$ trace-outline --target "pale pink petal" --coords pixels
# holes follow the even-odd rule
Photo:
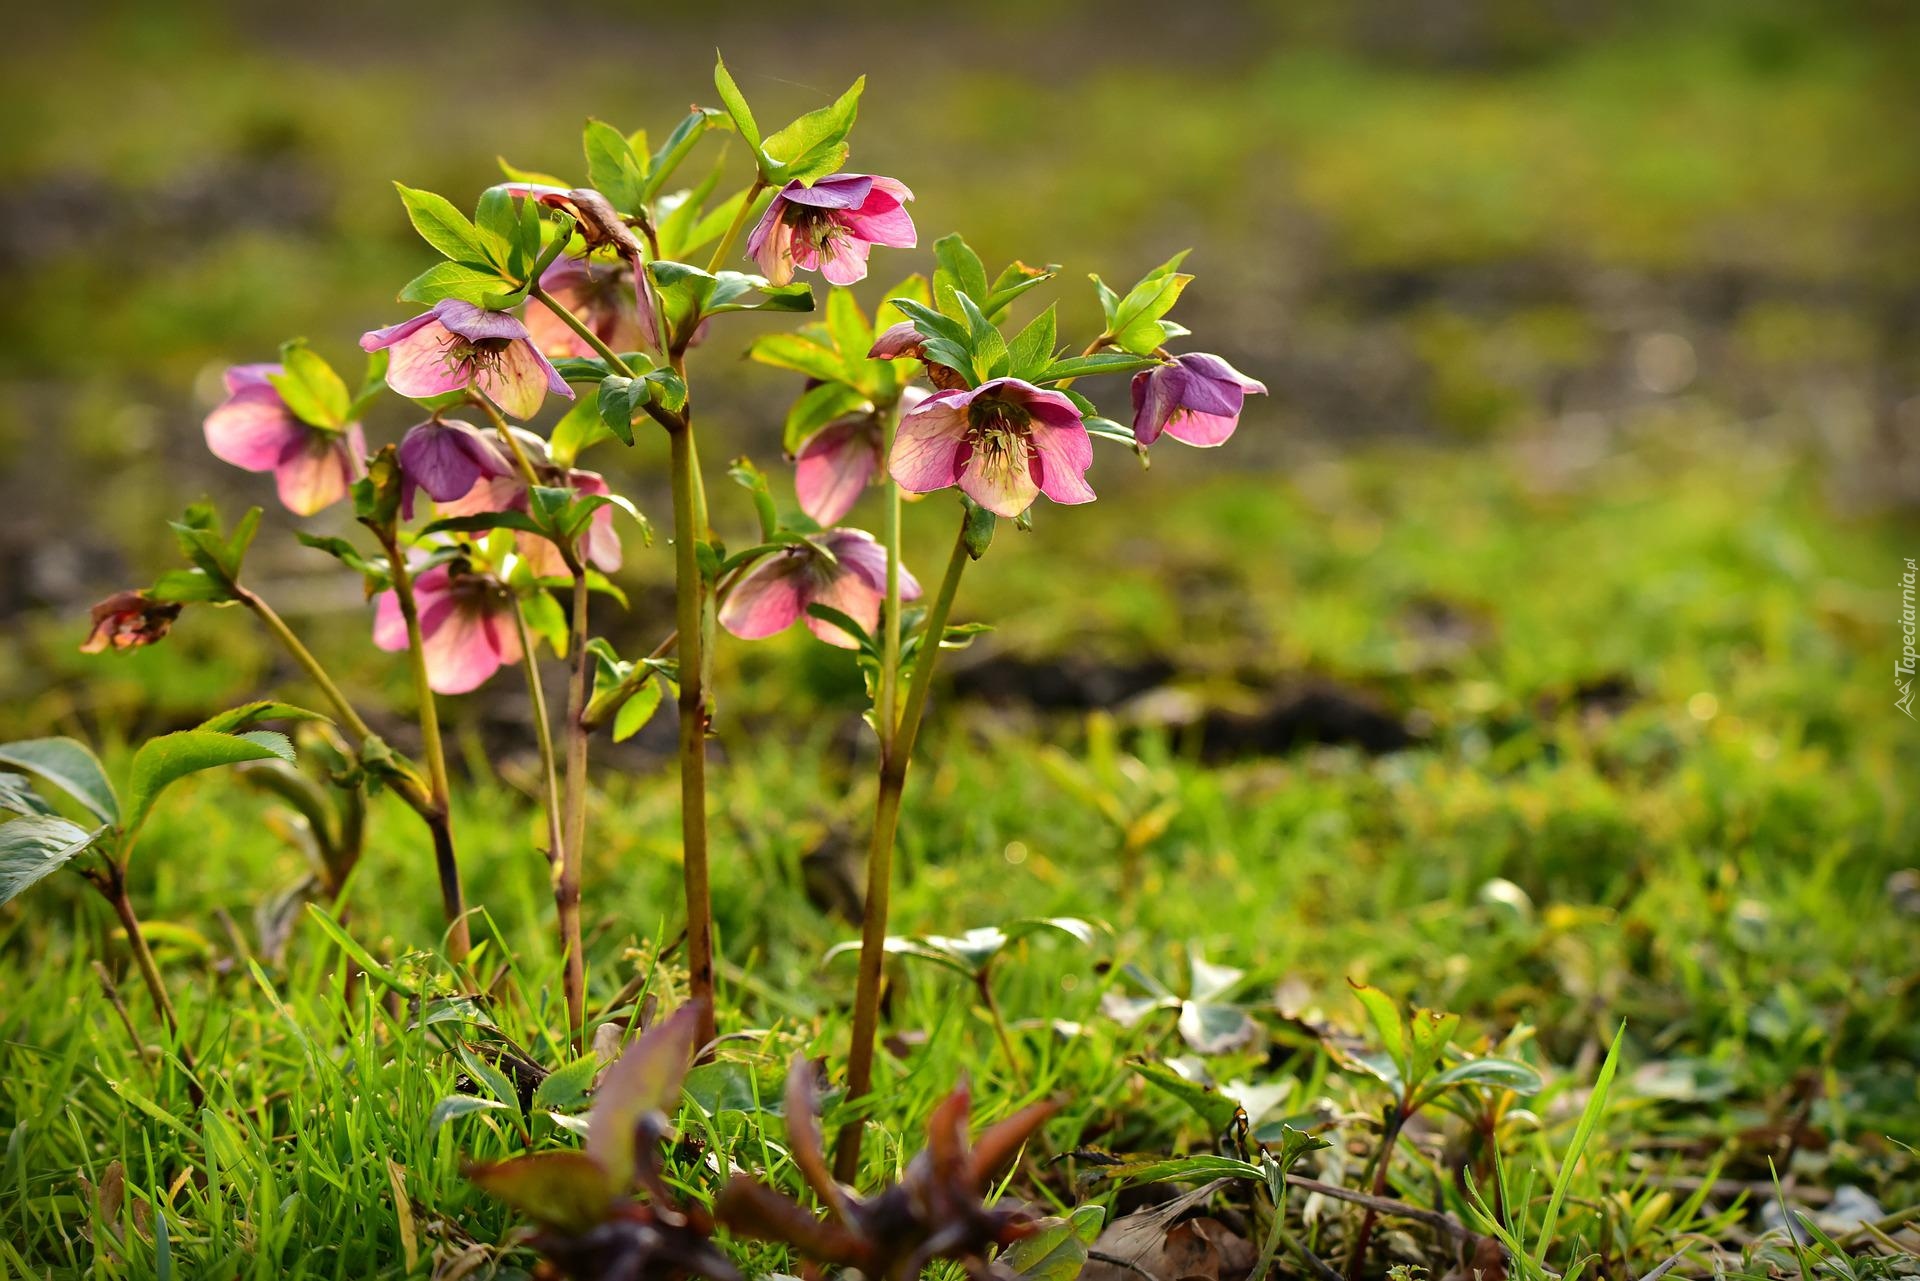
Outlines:
[[[474,386],[508,414],[524,420],[536,415],[551,385],[548,376],[551,367],[529,341],[517,341],[509,344],[492,363],[482,364],[477,373]],[[562,381],[559,388],[570,396],[570,391]]]
[[[1041,490],[1025,451],[1016,444],[1013,449],[991,454],[977,449],[962,463],[959,485],[963,492],[981,506],[1003,517],[1017,517],[1031,505]]]
[[[748,253],[771,285],[782,286],[792,282],[795,266],[793,227],[783,217],[784,201],[776,197],[748,240]]]
[[[804,513],[823,526],[835,524],[850,511],[878,468],[877,450],[872,431],[864,420],[846,420],[828,425],[803,442],[796,457],[795,490]]]
[[[472,374],[471,360],[449,360],[449,350],[464,343],[445,327],[430,319],[389,346],[391,358],[386,377],[387,384],[396,392],[411,399],[426,399],[468,387]]]
[[[522,319],[537,350],[553,358],[571,357],[589,358],[595,355],[593,348],[541,302],[530,301]],[[581,308],[579,298],[570,292],[543,285],[556,301],[579,312]]]
[[[425,327],[438,324],[436,311],[429,311],[394,325],[366,332],[359,341],[363,350],[370,352],[390,347],[412,336]]]
[[[954,485],[960,480],[960,455],[966,439],[971,392],[957,390],[934,394],[901,419],[889,460],[889,471],[896,483],[909,492],[930,492]]]
[[[420,613],[423,634],[428,633],[453,604],[450,588],[450,575],[446,566],[438,565],[421,572],[411,581],[415,603]],[[407,631],[396,593],[390,589],[375,597],[375,615],[373,638],[377,647],[392,652],[404,651],[408,645]]]
[[[840,611],[855,621],[871,636],[877,628],[883,602],[884,582],[877,590],[860,574],[846,570],[844,566],[826,584],[815,589],[808,603],[821,605]],[[838,626],[808,613],[804,622],[816,637],[829,644],[848,649],[859,648],[857,639]]]
[[[566,578],[571,575],[557,546],[545,537],[521,530],[515,537],[515,550],[526,563],[529,573],[538,579]]]
[[[1030,461],[1030,472],[1040,491],[1055,502],[1070,505],[1094,501],[1095,494],[1084,478],[1084,473],[1092,462],[1091,440],[1083,426],[1062,427],[1049,424],[1036,417],[1029,422],[1033,451]]]
[[[884,548],[870,533],[855,529],[835,529],[822,534],[815,540],[835,557],[839,571],[855,575],[875,591],[884,592],[886,580],[886,553]]]
[[[808,552],[781,552],[769,556],[736,583],[718,614],[718,622],[733,634],[745,639],[759,639],[782,632],[803,614],[812,557]]]
[[[397,593],[391,589],[379,594],[375,599],[375,617],[373,627],[373,640],[377,647],[384,651],[397,652],[407,649],[408,639],[404,619],[399,606]]]
[[[824,278],[832,285],[849,286],[862,280],[867,276],[870,247],[866,240],[838,235],[830,241],[829,250],[819,268]]]
[[[290,413],[271,386],[264,385],[244,387],[208,415],[203,428],[209,451],[222,460],[249,471],[260,472],[275,468],[286,451],[304,441],[311,430]]]
[[[495,673],[504,661],[500,640],[500,630],[493,626],[489,613],[485,609],[469,606],[452,610],[441,624],[423,642],[423,653],[428,673],[428,684],[438,694],[458,694],[472,691]]]
[[[299,447],[289,450],[275,469],[276,488],[281,501],[290,511],[303,516],[312,515],[346,496],[358,470],[358,460],[365,456],[365,442],[358,425],[354,424],[339,435],[314,430]]]
[[[456,499],[434,503],[439,516],[455,517],[522,509],[526,500],[525,482],[516,474],[478,479],[465,494]]]
[[[1239,414],[1229,416],[1182,411],[1178,411],[1164,424],[1166,434],[1189,445],[1199,447],[1215,447],[1224,443],[1236,430]]]

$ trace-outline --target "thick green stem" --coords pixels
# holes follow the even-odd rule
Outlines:
[[[611,371],[626,377],[635,377],[636,373],[619,354],[615,352],[583,321],[569,308],[555,299],[542,288],[536,285],[530,291],[530,296],[541,303],[565,324],[605,361]]]
[[[262,598],[246,588],[237,588],[238,599],[255,614],[320,690],[333,709],[340,722],[358,739],[363,741],[374,736],[371,730],[317,659],[285,622]]]
[[[156,1011],[166,1026],[185,1071],[189,1097],[196,1110],[205,1104],[205,1094],[197,1079],[194,1055],[181,1034],[175,1009],[166,990],[161,973],[144,936],[138,917],[126,892],[123,869],[115,866],[98,883],[121,923],[131,951]]]
[[[515,600],[515,625],[523,656],[541,763],[541,778],[548,844],[547,857],[565,968],[565,981],[570,1037],[577,1041],[584,1025],[584,974],[576,984],[573,960],[578,933],[577,910],[570,914],[563,892],[568,847],[563,827],[564,811],[549,714],[533,641],[520,602]]]
[[[715,1037],[713,994],[714,976],[706,802],[706,740],[709,724],[705,650],[705,584],[697,552],[703,529],[700,523],[700,486],[691,423],[685,423],[670,432],[676,561],[676,596],[679,663],[679,748],[690,999],[700,1003],[702,1013],[698,1039],[703,1046]]]
[[[969,559],[965,538],[965,514],[944,576],[928,614],[899,723],[890,741],[883,745],[875,813],[868,858],[868,877],[848,1073],[848,1101],[857,1100],[870,1091],[887,933],[895,840],[909,762],[929,693],[937,656],[960,579]],[[843,1127],[836,1142],[835,1175],[843,1183],[852,1184],[858,1175],[862,1122],[856,1118]]]
[[[467,957],[471,944],[451,826],[451,792],[435,699],[429,680],[420,621],[410,571],[396,540],[384,538],[392,585],[407,631],[409,664],[416,690],[422,746],[428,772],[431,808],[423,813],[433,838],[444,913],[448,924],[447,945],[449,957],[457,964]]]
[[[573,566],[570,654],[572,667],[568,701],[563,846],[564,854],[555,891],[565,950],[565,981],[570,1033],[580,1053],[585,1053],[586,984],[580,914],[586,814],[588,757],[590,732],[584,724],[592,662],[587,647],[589,591],[584,568]]]

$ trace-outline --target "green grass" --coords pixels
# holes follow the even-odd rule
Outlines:
[[[1068,1100],[1047,1142],[1156,1153],[1209,1146],[1204,1127],[1123,1064],[1184,1053],[1166,1018],[1126,1030],[1100,1014],[1099,998],[1131,963],[1179,988],[1189,947],[1249,972],[1239,994],[1267,1030],[1258,1049],[1207,1063],[1214,1079],[1300,1083],[1286,1111],[1309,1113],[1335,1140],[1323,1176],[1353,1184],[1381,1095],[1334,1064],[1308,1027],[1361,1028],[1346,978],[1466,1016],[1463,1043],[1508,1038],[1549,1076],[1536,1130],[1503,1129],[1509,1183],[1536,1166],[1544,1198],[1601,1048],[1625,1022],[1624,1067],[1546,1251],[1549,1267],[1602,1248],[1616,1272],[1645,1272],[1779,1159],[1814,1189],[1861,1182],[1891,1211],[1915,1200],[1916,1170],[1895,1139],[1915,1120],[1911,920],[1883,888],[1920,835],[1899,783],[1913,739],[1884,694],[1881,605],[1911,525],[1829,519],[1797,458],[1756,444],[1729,466],[1719,435],[1634,435],[1592,472],[1544,490],[1527,470],[1474,453],[1385,451],[1294,478],[1257,476],[1168,489],[1146,540],[1124,502],[1046,515],[1038,532],[997,547],[962,591],[963,613],[1003,622],[1006,643],[1159,649],[1190,642],[1197,689],[1305,666],[1369,684],[1433,722],[1424,746],[1373,760],[1344,748],[1209,768],[1164,733],[1124,740],[1177,809],[1129,896],[1109,821],[1061,788],[1039,757],[1084,749],[1073,723],[1030,727],[948,703],[911,787],[896,929],[949,933],[1022,915],[1072,914],[1112,923],[1101,947],[1038,939],[1019,945],[995,981],[1023,1063],[1017,1084],[970,987],[934,968],[902,968],[887,1028],[908,1035],[904,1059],[884,1055],[864,1183],[897,1168],[937,1095],[970,1073],[983,1119],[1050,1092]],[[251,911],[300,870],[263,800],[213,775],[170,797],[139,851],[136,890],[208,1076],[209,1107],[188,1110],[178,1073],[134,1051],[90,968],[109,922],[77,883],[47,883],[0,916],[8,979],[0,1016],[1,1252],[29,1274],[153,1275],[160,1206],[177,1276],[402,1276],[409,1222],[420,1257],[506,1241],[509,1219],[460,1180],[460,1160],[518,1151],[527,1138],[502,1110],[431,1123],[461,1065],[374,983],[342,996],[342,955],[311,920],[298,923],[283,963],[251,967],[218,922],[224,911],[252,947]],[[835,655],[788,642],[726,649],[722,673],[747,672],[722,706],[715,897],[731,1089],[770,1089],[791,1050],[842,1055],[853,965],[820,958],[853,930],[808,904],[801,859],[830,829],[858,832],[871,784],[835,732],[856,711]],[[676,817],[670,768],[602,774],[587,885],[594,1005],[635,977],[664,1002],[678,1000]],[[483,775],[463,790],[460,813],[470,901],[485,906],[479,973],[504,972],[486,1008],[502,1034],[557,1067],[557,969],[536,812],[517,790]],[[444,985],[429,857],[412,816],[384,805],[347,900],[350,934],[415,985]],[[1410,600],[1438,595],[1482,610],[1491,624],[1469,653],[1432,667],[1398,622]],[[691,1109],[682,1130],[752,1167],[781,1137],[770,1113]],[[1205,564],[1230,598],[1182,613],[1136,601],[1130,575]],[[1393,1174],[1406,1200],[1462,1206],[1432,1133]],[[1549,696],[1620,671],[1639,693],[1617,716],[1551,710]],[[1014,1189],[1054,1205],[1112,1200],[1113,1188],[1038,1165]],[[90,1193],[119,1161],[128,1191],[118,1225],[99,1222]],[[718,1182],[693,1146],[680,1149],[674,1177],[703,1196]],[[1678,1190],[1712,1164],[1726,1184],[1699,1208]],[[120,980],[136,1028],[151,1042],[158,1028],[130,976]],[[204,614],[181,629],[241,629],[244,618]],[[1063,618],[1060,582],[1089,583]],[[570,1141],[535,1120],[534,1145]]]

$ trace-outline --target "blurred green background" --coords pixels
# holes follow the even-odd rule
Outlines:
[[[1094,314],[1083,272],[1128,279],[1183,246],[1199,279],[1180,309],[1197,338],[1273,388],[1225,451],[1160,450],[1150,475],[1105,452],[1094,477],[1109,501],[1088,515],[1042,510],[1039,532],[996,557],[975,583],[1003,650],[1163,654],[1184,647],[1178,673],[1232,682],[1314,670],[1382,692],[1420,727],[1445,712],[1404,682],[1428,631],[1444,634],[1456,675],[1497,679],[1468,700],[1516,705],[1588,679],[1660,685],[1661,637],[1636,633],[1619,609],[1633,583],[1597,589],[1573,548],[1547,572],[1520,555],[1580,519],[1600,520],[1599,543],[1685,528],[1694,536],[1647,573],[1712,565],[1725,598],[1776,587],[1843,618],[1862,655],[1886,658],[1899,556],[1912,552],[1920,477],[1920,154],[1912,71],[1920,24],[1903,4],[1557,3],[1099,5],[1031,0],[952,7],[549,4],[417,6],[102,5],[20,15],[5,56],[0,246],[11,288],[0,358],[1,729],[155,730],[259,687],[277,661],[246,628],[197,610],[163,649],[120,661],[75,656],[86,603],[173,563],[160,522],[193,495],[274,508],[269,484],[207,457],[197,429],[227,362],[262,359],[293,334],[349,367],[357,333],[404,314],[392,291],[427,261],[387,184],[395,177],[467,201],[497,177],[496,154],[531,168],[576,172],[578,126],[588,114],[659,131],[709,91],[716,45],[768,120],[810,107],[869,72],[854,165],[907,179],[924,239],[962,229],[988,259],[1062,263],[1063,330]],[[793,379],[734,359],[752,328],[740,325],[703,350],[695,372],[711,431],[770,466]],[[401,693],[364,643],[357,591],[325,558],[265,537],[252,570],[267,592]],[[665,626],[666,551],[632,551],[636,616],[608,629],[649,639]],[[651,512],[666,512],[661,449],[595,455]],[[769,649],[841,704],[851,687],[832,657],[784,642]],[[1381,555],[1382,533],[1407,540],[1406,494],[1451,476],[1410,550]],[[880,256],[874,286],[931,263],[925,250]],[[1071,563],[1084,608],[1061,611],[1048,574]],[[407,425],[391,405],[372,425],[376,441]],[[1767,546],[1717,561],[1721,538]],[[1315,581],[1321,556],[1353,571]]]

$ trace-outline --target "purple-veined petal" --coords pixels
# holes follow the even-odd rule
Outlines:
[[[393,325],[366,332],[360,340],[360,347],[368,352],[389,348],[413,335],[426,326],[438,324],[436,312],[429,311]]]
[[[918,357],[925,341],[911,320],[905,320],[892,325],[879,334],[867,354],[868,359],[893,359],[905,357]]]
[[[901,418],[889,460],[889,475],[908,492],[931,492],[960,482],[960,454],[967,438],[968,408],[974,393],[966,391],[951,391],[934,394]]]
[[[1035,417],[1030,424],[1033,451],[1028,467],[1040,491],[1054,502],[1071,505],[1093,501],[1096,496],[1083,474],[1092,462],[1091,440],[1084,428],[1077,423],[1071,427],[1056,426]]]
[[[552,367],[528,340],[509,343],[490,361],[479,364],[473,385],[507,414],[523,420],[534,417],[551,387],[548,375]],[[562,381],[560,387],[571,394]]]
[[[848,210],[860,208],[867,199],[876,182],[872,176],[842,173],[821,178],[810,187],[797,180],[791,182],[781,191],[779,199],[793,203],[823,209]]]
[[[388,345],[391,357],[386,376],[387,383],[395,392],[412,399],[425,399],[466,388],[471,383],[474,365],[471,359],[450,359],[451,350],[465,345],[457,336],[429,317],[426,322]]]
[[[874,591],[884,593],[886,582],[886,550],[869,532],[853,529],[835,529],[818,536],[815,540],[833,555],[838,564],[836,572],[853,574]]]
[[[791,283],[794,271],[793,228],[785,217],[785,201],[783,196],[774,199],[748,239],[747,253],[770,283],[777,286]]]
[[[775,553],[764,559],[735,584],[718,614],[718,622],[731,633],[744,639],[760,639],[783,631],[802,615],[808,593],[812,556],[804,551]]]
[[[1063,392],[1047,389],[1042,389],[1020,379],[1000,377],[983,384],[975,392],[976,396],[988,399],[999,399],[1023,409],[1036,420],[1061,428],[1073,428],[1081,425],[1081,412]]]
[[[491,339],[525,340],[528,336],[524,325],[515,317],[505,311],[491,311],[464,300],[449,298],[435,304],[432,314],[445,328],[470,342],[479,342]]]
[[[436,503],[454,503],[465,499],[481,480],[511,475],[514,469],[492,437],[471,424],[458,420],[431,420],[409,429],[399,445],[398,460],[407,483],[425,490]]]
[[[491,677],[503,663],[519,659],[518,639],[510,625],[502,627],[490,609],[468,603],[450,611],[438,627],[424,638],[423,651],[430,687],[439,694],[458,694],[471,691]]]

